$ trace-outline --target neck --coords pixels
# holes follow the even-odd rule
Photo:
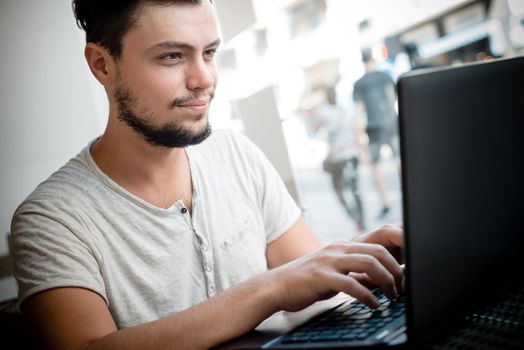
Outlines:
[[[191,177],[187,156],[183,148],[172,148],[150,145],[144,138],[122,122],[110,117],[107,129],[101,137],[93,146],[91,150],[92,157],[101,170],[114,181],[130,192],[156,206],[166,208],[172,205],[177,200],[182,199],[186,205],[190,207],[192,194]]]

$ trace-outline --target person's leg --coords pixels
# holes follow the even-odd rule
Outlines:
[[[400,154],[399,136],[395,129],[390,135],[388,138],[387,143],[388,145],[391,149],[396,162],[397,169],[400,177],[401,173]]]
[[[351,191],[355,204],[354,209],[354,213],[353,217],[356,223],[357,228],[359,232],[364,232],[365,228],[363,208],[360,192],[358,181],[358,158],[354,156],[347,164],[344,170],[345,170],[344,176],[346,179],[346,183],[349,187]]]
[[[345,166],[341,163],[331,163],[329,171],[331,177],[332,183],[333,188],[337,197],[337,198],[348,214],[352,215],[351,209],[347,202],[343,192],[344,186],[343,167]]]
[[[380,157],[380,149],[382,145],[381,141],[379,139],[372,141],[370,137],[369,149],[371,157],[371,170],[381,202],[382,208],[379,214],[379,220],[389,213],[390,207],[385,186],[385,184],[380,167],[379,161]]]
[[[333,187],[338,200],[344,208],[349,217],[354,220],[359,232],[363,232],[364,228],[362,212],[362,205],[359,194],[355,194],[352,187],[356,177],[353,173],[353,169],[349,169],[352,174],[347,174],[346,169],[349,167],[353,167],[354,165],[348,161],[337,163],[332,163],[329,168]],[[355,200],[350,202],[346,197],[346,187],[349,185]]]

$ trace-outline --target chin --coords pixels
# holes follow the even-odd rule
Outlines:
[[[200,140],[196,143],[199,143],[206,139],[206,138],[210,136],[211,132],[211,128],[210,124],[206,115],[205,115],[201,117],[201,118],[198,122],[191,127],[187,129],[188,131],[192,136],[194,140]]]
[[[195,118],[187,121],[186,125],[189,130],[191,130],[195,133],[200,133],[207,129],[209,124],[208,116],[207,113],[193,117]]]

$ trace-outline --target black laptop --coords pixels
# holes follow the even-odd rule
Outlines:
[[[381,302],[379,310],[372,310],[357,301],[343,303],[264,345],[264,349],[332,349],[362,347],[456,349],[524,349],[524,220],[519,216],[524,214],[524,56],[453,67],[414,71],[403,76],[398,80],[404,225],[405,229],[406,293],[395,301],[387,300],[380,291],[375,291]]]

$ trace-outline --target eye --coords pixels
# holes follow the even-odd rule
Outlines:
[[[217,49],[215,48],[212,49],[209,49],[205,51],[204,50],[204,55],[207,57],[213,58],[216,53]]]
[[[168,61],[174,61],[182,58],[182,56],[180,53],[174,52],[170,52],[172,53],[163,54],[165,55],[160,56],[160,59]]]

